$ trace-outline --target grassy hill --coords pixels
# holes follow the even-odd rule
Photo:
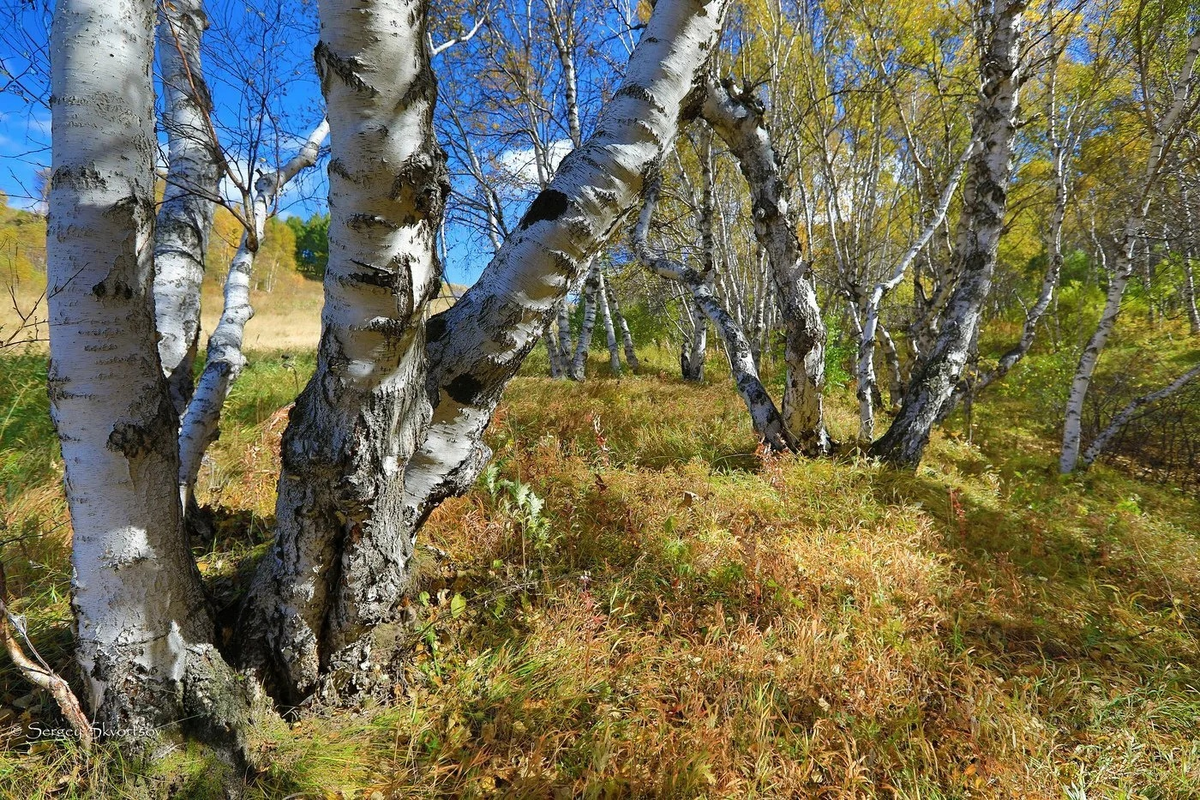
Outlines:
[[[685,385],[672,374],[673,353],[646,353],[644,375],[607,378],[597,352],[593,379],[578,385],[541,378],[536,364],[514,381],[490,431],[495,463],[471,493],[439,507],[422,533],[415,617],[391,705],[360,710],[312,709],[294,724],[258,733],[272,765],[249,791],[262,797],[857,797],[1186,798],[1200,793],[1200,500],[1168,485],[1138,480],[1108,466],[1060,479],[1043,400],[1020,388],[1046,366],[1035,358],[1012,376],[1014,387],[976,405],[970,443],[962,432],[936,435],[924,465],[916,473],[895,472],[855,456],[816,461],[757,453],[745,412],[713,356],[706,385]],[[9,585],[44,657],[70,672],[68,529],[45,407],[43,358],[6,356],[0,376],[0,448]],[[312,370],[312,356],[259,353],[233,391],[224,432],[201,475],[201,500],[213,506],[216,537],[196,549],[204,575],[226,596],[270,536],[282,410]],[[0,747],[0,796],[26,797],[219,796],[218,768],[193,751],[167,754],[147,773],[12,734]],[[4,661],[0,677],[1,728],[51,718],[50,701],[30,693]],[[830,400],[833,434],[846,439],[857,425],[851,391],[835,387]]]
[[[251,291],[251,301],[256,313],[246,327],[245,347],[249,350],[269,348],[281,350],[315,349],[320,335],[320,317],[323,300],[321,283],[292,274],[280,277],[272,291]],[[0,298],[0,342],[7,340],[11,334],[17,333],[16,344],[30,342],[35,349],[45,349],[46,325],[46,308],[43,293],[45,286],[44,276],[36,276],[14,285],[11,296],[6,290]],[[222,309],[222,284],[211,275],[202,286],[202,348],[219,321]],[[467,287],[445,284],[441,296],[431,303],[431,312],[436,313],[453,303],[453,294],[461,294]],[[32,311],[31,320],[41,321],[41,325],[20,331],[23,316]]]

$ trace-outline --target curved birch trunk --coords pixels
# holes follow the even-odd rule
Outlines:
[[[878,392],[875,370],[875,343],[880,331],[880,313],[883,299],[902,282],[909,268],[928,243],[937,229],[943,224],[951,202],[965,171],[966,165],[978,145],[973,138],[965,149],[944,189],[931,219],[918,237],[903,254],[888,280],[876,284],[871,293],[865,300],[857,369],[858,377],[857,395],[860,405],[860,427],[858,437],[861,444],[870,445],[874,438],[874,399]],[[894,355],[894,344],[891,349]]]
[[[1183,260],[1184,278],[1184,298],[1189,320],[1189,333],[1194,336],[1200,336],[1200,310],[1197,305],[1197,292],[1194,274],[1192,253],[1190,249],[1185,255]]]
[[[550,329],[549,326],[543,336],[543,341],[546,347],[549,363],[550,377],[556,379],[563,376],[563,370],[561,361],[561,353]]]
[[[1197,235],[1191,207],[1189,194],[1185,184],[1181,188],[1181,200],[1185,216],[1184,219],[1187,232],[1185,235],[1187,244],[1184,250],[1182,261],[1184,277],[1183,286],[1183,297],[1189,321],[1189,333],[1194,336],[1200,336],[1200,309],[1197,304],[1197,292],[1193,264],[1196,254],[1196,243]]]
[[[250,299],[250,279],[256,256],[263,238],[265,224],[281,191],[299,172],[315,164],[323,141],[328,134],[329,123],[324,119],[309,136],[299,153],[285,165],[257,179],[252,209],[248,209],[248,220],[255,228],[245,232],[229,269],[224,289],[224,304],[222,316],[207,345],[207,358],[194,395],[186,408],[179,435],[180,464],[179,483],[181,498],[185,508],[197,478],[204,453],[217,437],[222,408],[232,386],[246,363],[242,350],[245,326],[254,314]]]
[[[435,90],[425,50],[423,4],[393,0],[362,7],[341,0],[322,3],[322,42],[317,51],[332,129],[330,260],[317,372],[298,400],[284,438],[276,539],[255,577],[241,627],[250,662],[269,675],[276,694],[295,703],[319,689],[352,694],[372,688],[375,678],[372,631],[397,619],[400,596],[408,588],[414,535],[429,513],[442,500],[471,486],[490,454],[481,439],[504,387],[537,342],[567,291],[638,198],[645,170],[659,159],[676,134],[678,114],[718,36],[723,1],[659,0],[629,64],[624,85],[604,107],[594,137],[567,157],[477,282],[455,305],[422,324],[424,308],[439,283],[433,237],[447,187],[442,157],[432,138],[431,116]]]
[[[707,347],[707,319],[705,313],[696,303],[694,297],[683,302],[692,304],[690,309],[685,305],[684,312],[687,324],[692,327],[692,334],[681,343],[680,358],[681,376],[685,381],[703,382]]]
[[[159,340],[157,347],[175,411],[181,417],[192,394],[193,369],[200,329],[200,296],[204,270],[204,259],[211,230],[222,158],[210,122],[210,100],[201,65],[201,38],[208,24],[200,0],[179,0],[160,6],[157,34],[158,51],[165,94],[163,120],[168,142],[168,171],[163,201],[156,220],[154,252],[155,271],[153,293]]]
[[[567,306],[567,300],[565,296],[559,305],[556,317],[557,348],[559,361],[559,378],[569,378],[572,364],[573,347],[569,313]]]
[[[593,136],[564,159],[549,187],[534,201],[505,247],[459,304],[430,320],[431,389],[437,398],[433,420],[417,455],[410,461],[406,482],[409,508],[417,520],[422,520],[439,501],[468,488],[485,463],[489,452],[480,440],[502,390],[532,346],[532,338],[601,246],[610,240],[640,196],[646,173],[660,161],[678,132],[680,108],[701,83],[702,70],[717,41],[726,6],[725,0],[659,0],[629,61],[623,85],[603,107]]]
[[[213,622],[184,533],[174,476],[179,469],[175,440],[178,421],[159,362],[152,298],[155,140],[151,67],[155,4],[149,0],[62,0],[55,9],[52,37],[53,173],[48,234],[51,412],[62,446],[66,492],[73,524],[72,591],[78,661],[94,723],[109,729],[137,727],[149,737],[130,746],[147,747],[186,717],[211,734],[214,704],[238,735],[234,707],[246,709],[250,701],[211,645]]]
[[[884,325],[880,323],[877,330],[879,340],[884,356],[884,361],[887,367],[889,402],[893,410],[900,407],[903,395],[903,375],[898,350],[890,333]]]
[[[711,320],[723,339],[735,384],[748,409],[755,432],[774,451],[798,450],[798,444],[788,431],[784,420],[759,377],[752,350],[743,328],[732,316],[714,293],[706,275],[664,258],[656,257],[649,248],[647,237],[651,220],[660,189],[661,177],[656,175],[648,182],[644,195],[644,204],[632,236],[634,249],[642,263],[655,274],[680,284],[690,291],[695,308]],[[704,330],[703,317],[695,320],[697,330]]]
[[[786,333],[785,359],[788,372],[783,402],[783,415],[788,429],[808,454],[824,454],[830,450],[831,444],[824,424],[823,401],[826,331],[811,278],[811,267],[802,257],[789,202],[788,189],[780,173],[780,161],[772,145],[761,106],[753,97],[733,95],[728,88],[709,81],[701,113],[738,159],[740,168],[753,196],[753,222],[756,235],[766,251],[780,296],[780,308]]]
[[[1171,396],[1200,376],[1200,364],[1181,375],[1165,387],[1161,389],[1136,398],[1129,403],[1117,414],[1106,428],[1097,435],[1083,454],[1080,460],[1084,468],[1090,467],[1105,450],[1113,437],[1121,431],[1130,421],[1138,411],[1145,407],[1161,401]]]
[[[1101,318],[1081,356],[1073,379],[1065,413],[1063,437],[1059,466],[1062,474],[1073,472],[1078,463],[1081,445],[1082,414],[1090,384],[1101,353],[1116,323],[1125,289],[1133,273],[1133,260],[1152,201],[1152,192],[1162,175],[1165,158],[1194,110],[1189,102],[1196,79],[1195,67],[1200,51],[1200,32],[1192,37],[1179,79],[1175,88],[1172,105],[1160,123],[1155,125],[1139,200],[1125,226]]]
[[[872,453],[898,466],[915,467],[920,461],[940,411],[957,384],[979,327],[984,302],[989,292],[1006,211],[1016,125],[1015,118],[1020,80],[1023,0],[1009,0],[982,14],[988,31],[980,66],[982,86],[972,134],[980,145],[970,158],[959,240],[954,256],[957,283],[942,313],[937,339],[915,368],[900,411],[887,433],[873,445]]]

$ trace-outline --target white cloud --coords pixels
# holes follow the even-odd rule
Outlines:
[[[534,148],[526,148],[506,150],[500,154],[497,160],[500,166],[516,184],[528,189],[537,188],[539,180]],[[556,169],[561,161],[573,148],[571,141],[566,138],[548,144],[548,155],[549,165],[552,171]]]

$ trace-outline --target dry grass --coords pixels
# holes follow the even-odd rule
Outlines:
[[[315,349],[319,340],[323,299],[321,284],[294,274],[279,277],[272,291],[251,291],[251,301],[255,314],[245,328],[245,347],[249,350],[267,349],[298,352]],[[46,351],[46,305],[42,294],[44,282],[26,281],[14,288],[15,295],[10,296],[7,287],[0,287],[0,342],[4,342],[23,325],[29,312],[34,315],[28,320],[42,323],[22,330],[13,343],[23,349],[26,344],[38,352]],[[202,320],[201,349],[219,321],[223,302],[221,284],[211,277],[202,286]],[[437,313],[450,305],[452,300],[447,289],[446,295],[431,302],[431,313]],[[456,286],[455,290],[461,293],[465,288]]]
[[[1200,502],[1161,485],[1139,482],[1107,468],[1064,481],[1054,473],[1051,441],[1014,421],[1032,413],[1016,398],[998,397],[978,408],[974,444],[939,435],[922,470],[899,474],[859,458],[813,461],[758,455],[740,403],[720,375],[698,388],[667,377],[667,355],[658,374],[569,384],[531,376],[516,379],[490,433],[497,465],[471,493],[438,508],[423,531],[420,576],[410,601],[419,611],[393,705],[351,713],[319,709],[287,732],[266,732],[273,766],[250,791],[264,796],[511,797],[1188,797],[1200,794],[1200,555]],[[228,427],[204,476],[206,497],[221,504],[218,541],[200,558],[206,576],[226,582],[262,547],[271,519],[281,408],[311,369],[311,358],[257,357],[231,401]],[[22,796],[217,796],[203,754],[179,752],[148,772],[106,764],[45,743],[0,757],[0,793]],[[31,487],[7,513],[14,526],[32,513],[54,534],[28,556],[46,566],[21,573],[37,636],[62,644],[56,655],[67,658],[63,515],[57,489]],[[853,397],[834,392],[835,425],[853,425]],[[27,692],[5,671],[4,692]]]

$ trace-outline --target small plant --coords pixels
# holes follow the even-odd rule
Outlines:
[[[509,520],[515,530],[522,534],[522,552],[524,556],[526,542],[532,545],[535,553],[541,555],[547,551],[553,542],[550,520],[543,515],[544,500],[536,494],[528,484],[499,477],[499,465],[493,464],[486,468],[482,476],[483,485],[496,509]]]

